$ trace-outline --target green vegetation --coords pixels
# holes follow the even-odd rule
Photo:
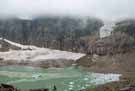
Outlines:
[[[134,37],[135,39],[135,20],[133,19],[126,19],[128,20],[124,20],[116,23],[116,27],[114,29],[115,32],[120,32],[128,34],[130,36]]]

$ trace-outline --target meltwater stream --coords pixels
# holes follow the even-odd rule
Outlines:
[[[96,85],[99,84],[103,84],[108,82],[113,81],[119,80],[119,74],[102,74],[86,72],[81,70],[81,68],[67,67],[69,68],[48,68],[48,69],[32,67],[20,66],[1,66],[0,69],[0,82],[2,83],[6,83],[15,85],[16,87],[21,89],[42,88],[49,88],[50,90],[53,89],[54,84],[56,86],[58,91],[69,91],[74,90],[72,91],[77,91],[81,89],[84,89],[91,86],[91,87]]]

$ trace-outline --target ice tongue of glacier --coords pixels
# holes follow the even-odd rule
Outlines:
[[[6,39],[3,39],[5,41],[9,43],[9,44],[20,48],[22,50],[12,50],[5,52],[0,52],[0,58],[4,59],[5,61],[8,60],[23,61],[34,61],[45,60],[43,61],[48,60],[55,60],[59,59],[72,60],[76,61],[77,60],[84,56],[85,56],[85,54],[79,53],[68,52],[66,51],[54,50],[47,48],[41,48],[36,46],[30,45],[24,45],[17,43],[11,41]],[[0,38],[1,41],[2,39],[3,38]],[[32,50],[29,50],[30,49]]]

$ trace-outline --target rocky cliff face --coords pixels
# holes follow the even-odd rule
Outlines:
[[[119,33],[114,33],[116,34],[112,34],[111,36],[100,39],[98,38],[89,37],[82,40],[82,41],[86,43],[82,43],[85,44],[85,49],[86,47],[85,51],[87,54],[91,54],[104,55],[110,54],[110,55],[118,53],[120,53],[128,51],[128,49],[132,49],[131,44],[132,46],[132,41],[128,35],[127,34]]]
[[[41,47],[51,48],[63,50],[80,52],[80,47],[83,48],[81,44],[80,43],[80,38],[86,36],[92,35],[96,35],[103,24],[101,20],[100,19],[92,18],[81,18],[63,17],[40,17],[42,18],[38,18],[31,20],[13,19],[4,20],[0,20],[0,37],[2,37],[18,43],[30,45],[35,45]]]

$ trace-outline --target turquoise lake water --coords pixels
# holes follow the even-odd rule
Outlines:
[[[96,84],[101,84],[112,81],[117,80],[118,80],[119,75],[107,74],[100,74],[88,72],[82,71],[81,68],[70,67],[66,68],[47,68],[49,69],[33,67],[21,66],[1,66],[0,69],[0,82],[3,83],[12,84],[21,89],[41,88],[49,88],[50,90],[53,89],[54,84],[56,86],[58,91],[68,91],[72,90],[76,91],[82,89],[84,89],[88,87],[92,87],[98,85]]]

